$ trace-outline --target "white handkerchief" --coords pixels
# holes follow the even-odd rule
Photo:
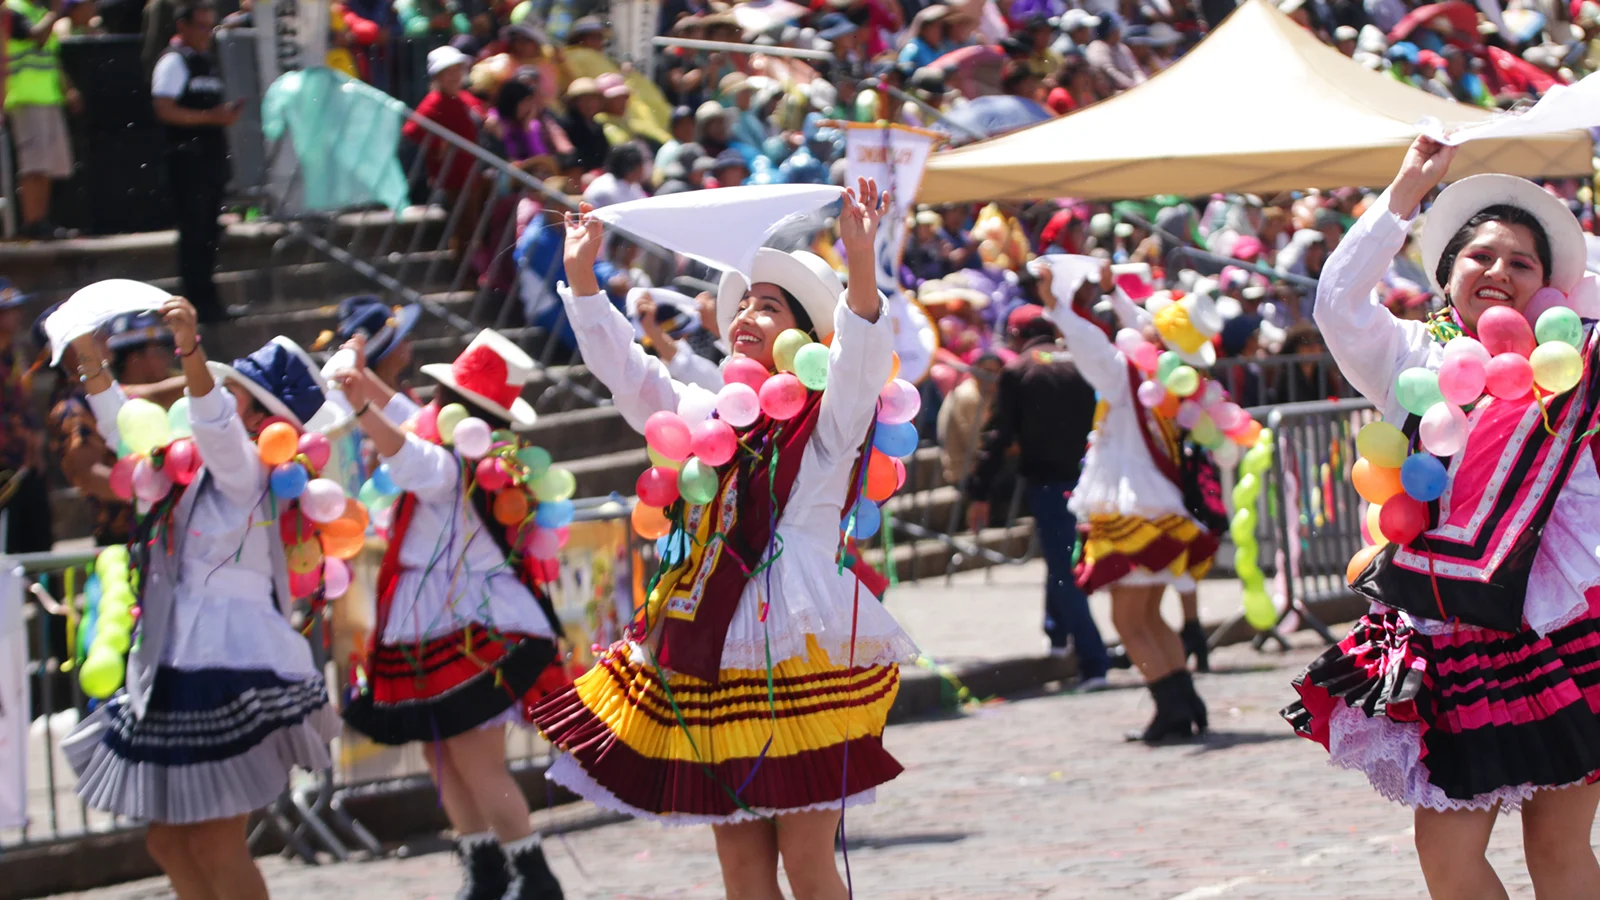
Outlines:
[[[1494,138],[1529,137],[1567,131],[1582,130],[1600,126],[1600,79],[1591,74],[1572,86],[1558,85],[1553,87],[1532,107],[1521,113],[1497,115],[1486,121],[1452,130],[1439,120],[1432,117],[1425,118],[1418,126],[1422,133],[1448,145],[1459,145],[1468,141]]]
[[[92,333],[117,316],[131,313],[158,310],[173,295],[151,285],[128,279],[108,279],[91,284],[77,291],[45,320],[44,327],[51,346],[53,366],[59,364],[65,348],[77,337]]]
[[[1077,292],[1085,282],[1099,278],[1105,262],[1097,258],[1079,255],[1049,254],[1028,262],[1029,270],[1037,275],[1045,265],[1052,271],[1052,290],[1058,301],[1070,306]]]

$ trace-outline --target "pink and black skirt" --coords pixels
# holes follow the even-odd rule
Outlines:
[[[1516,809],[1537,791],[1600,781],[1600,590],[1590,591],[1588,612],[1581,619],[1544,637],[1529,628],[1512,633],[1461,626],[1446,634],[1427,634],[1415,628],[1396,610],[1374,611],[1363,617],[1343,641],[1320,656],[1292,683],[1301,698],[1281,713],[1300,735],[1324,745],[1333,764],[1362,771],[1380,794],[1409,806],[1436,809]]]

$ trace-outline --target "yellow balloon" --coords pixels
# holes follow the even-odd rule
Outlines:
[[[442,441],[447,444],[453,443],[454,432],[457,426],[470,415],[464,404],[452,403],[441,408],[436,420],[436,427]]]
[[[682,467],[684,460],[671,460],[657,452],[655,449],[647,446],[647,454],[653,466],[666,468],[676,471]]]
[[[168,441],[170,430],[166,411],[158,405],[148,400],[136,398],[127,401],[117,412],[116,421],[120,436],[133,454],[148,454],[152,449],[165,445]]]
[[[122,684],[125,672],[125,663],[121,656],[106,648],[98,647],[91,651],[78,671],[80,684],[87,695],[96,699],[106,699],[112,696]]]
[[[1381,546],[1389,543],[1388,539],[1384,536],[1379,526],[1381,504],[1370,504],[1367,511],[1366,518],[1369,534],[1374,544]]]
[[[1369,423],[1361,429],[1357,436],[1357,449],[1360,455],[1368,459],[1372,465],[1388,468],[1399,468],[1404,462],[1408,454],[1408,441],[1404,434],[1394,426],[1382,421]]]
[[[1563,393],[1576,386],[1583,374],[1583,364],[1578,349],[1562,341],[1550,341],[1536,347],[1530,356],[1535,382],[1541,390],[1551,394]]]
[[[798,329],[791,328],[784,331],[778,335],[773,344],[773,356],[774,364],[780,372],[788,372],[793,370],[795,356],[802,347],[811,342],[810,336]]]

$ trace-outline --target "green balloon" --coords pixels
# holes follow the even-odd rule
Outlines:
[[[552,463],[552,458],[550,453],[542,447],[530,446],[517,451],[516,457],[529,469],[530,477],[536,479],[542,476],[550,467]]]
[[[1246,453],[1241,461],[1240,472],[1246,475],[1264,475],[1271,465],[1271,445],[1269,441],[1264,440]]]
[[[149,400],[135,398],[124,403],[117,413],[116,422],[121,437],[127,444],[132,453],[145,454],[168,443],[170,431],[167,411]]]
[[[1416,415],[1423,415],[1431,408],[1444,400],[1439,387],[1437,373],[1421,367],[1412,367],[1401,372],[1397,381],[1396,397],[1404,408]]]
[[[784,331],[778,335],[773,344],[773,354],[774,364],[780,372],[793,371],[795,358],[800,349],[813,341],[805,332],[792,328]]]
[[[794,373],[809,390],[824,390],[827,383],[829,361],[829,348],[819,343],[811,342],[800,348],[793,357]]]
[[[358,493],[358,500],[364,505],[370,508],[377,504],[382,496],[374,485],[370,479],[363,483]]]
[[[1548,310],[1539,316],[1534,329],[1537,341],[1541,344],[1555,341],[1559,341],[1581,349],[1583,342],[1583,326],[1580,318],[1575,311],[1566,307],[1556,307]]]
[[[536,498],[541,502],[551,502],[570,499],[576,491],[576,479],[570,471],[560,467],[551,467],[535,481],[533,487]]]
[[[1245,544],[1254,542],[1257,523],[1257,515],[1254,508],[1239,508],[1235,513],[1230,525],[1230,533],[1234,540],[1235,544],[1242,548]]]
[[[1252,539],[1236,547],[1234,558],[1234,567],[1236,572],[1240,577],[1248,580],[1259,574],[1258,559],[1259,549],[1257,543]]]
[[[678,486],[680,494],[692,505],[702,505],[711,501],[716,495],[718,485],[716,470],[696,457],[692,457],[685,463],[678,476]]]
[[[1264,631],[1276,626],[1278,615],[1273,603],[1262,585],[1258,584],[1245,585],[1243,593],[1243,605],[1247,622],[1258,631]]]
[[[1180,366],[1184,365],[1183,361],[1179,355],[1172,351],[1165,351],[1158,356],[1157,379],[1165,384],[1167,377]]]
[[[1241,477],[1235,485],[1231,495],[1235,509],[1241,509],[1254,506],[1260,490],[1260,478],[1254,474],[1246,474]]]
[[[1198,390],[1200,381],[1198,373],[1195,369],[1187,365],[1180,365],[1172,370],[1163,380],[1166,387],[1176,396],[1183,398],[1191,396]]]
[[[1190,431],[1190,437],[1195,443],[1208,448],[1216,445],[1223,437],[1210,416],[1203,414]]]
[[[188,416],[189,398],[185,396],[178,399],[167,412],[168,425],[171,439],[174,440],[185,437],[191,437],[193,433]]]

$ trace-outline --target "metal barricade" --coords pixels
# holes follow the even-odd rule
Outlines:
[[[1218,359],[1209,372],[1210,376],[1228,389],[1237,402],[1247,407],[1337,399],[1354,396],[1354,392],[1344,380],[1332,354],[1322,353],[1247,357],[1230,357]]]

